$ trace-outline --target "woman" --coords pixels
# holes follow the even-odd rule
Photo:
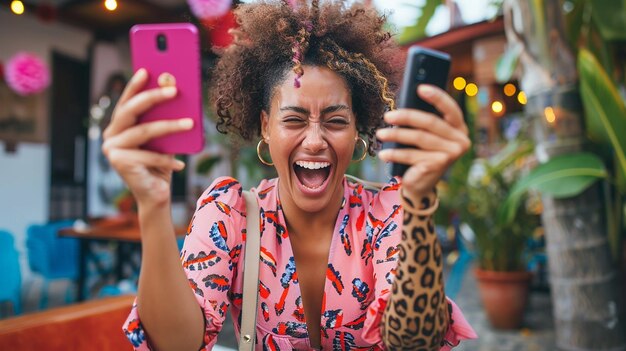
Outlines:
[[[258,148],[269,147],[270,158],[262,161],[275,167],[279,178],[262,181],[255,190],[261,210],[261,256],[256,348],[265,350],[318,349],[356,350],[405,349],[440,350],[475,335],[452,303],[444,299],[441,252],[430,217],[437,204],[434,186],[450,164],[471,146],[460,109],[445,92],[430,86],[421,86],[418,94],[438,108],[443,118],[415,110],[393,110],[392,88],[396,83],[399,53],[382,27],[384,20],[372,9],[358,3],[347,8],[343,2],[311,3],[265,2],[239,6],[236,12],[239,24],[235,42],[226,50],[216,68],[212,92],[220,132],[232,131],[249,140],[261,135]],[[176,95],[175,87],[140,92],[146,80],[146,71],[139,70],[126,88],[105,135],[103,150],[131,189],[137,201],[142,232],[143,255],[138,298],[125,327],[126,334],[137,349],[180,350],[212,349],[229,305],[238,329],[242,294],[242,254],[245,250],[245,205],[239,183],[231,178],[218,178],[199,199],[195,213],[179,261],[170,214],[170,175],[185,165],[171,157],[138,149],[151,138],[191,128],[190,119],[135,125],[137,116],[149,108]],[[380,160],[411,165],[402,180],[393,179],[379,192],[369,191],[343,177],[349,163],[375,151],[375,139],[413,145],[415,149],[379,151]],[[382,128],[386,123],[405,126],[401,128]]]

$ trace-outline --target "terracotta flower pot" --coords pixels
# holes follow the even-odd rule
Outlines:
[[[520,328],[527,302],[530,282],[533,275],[529,272],[508,272],[486,271],[476,267],[475,274],[478,282],[481,299],[489,320],[494,328],[501,329],[511,329]]]

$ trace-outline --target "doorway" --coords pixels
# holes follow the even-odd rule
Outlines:
[[[81,218],[85,216],[86,200],[86,175],[87,133],[89,106],[90,68],[89,62],[77,59],[53,50],[52,57],[52,82],[50,98],[50,170],[50,193],[49,220],[57,220]]]

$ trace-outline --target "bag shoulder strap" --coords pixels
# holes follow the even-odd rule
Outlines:
[[[357,183],[361,183],[364,187],[364,188],[376,191],[380,191],[386,184],[383,183],[364,180],[352,175],[346,174],[345,173],[345,177],[350,180]]]
[[[243,294],[241,324],[239,346],[239,351],[254,351],[256,332],[256,324],[258,297],[259,264],[260,240],[260,219],[259,206],[255,194],[249,191],[243,191],[243,195],[246,202],[246,242],[244,256],[243,287]]]
[[[243,196],[246,203],[246,246],[244,256],[243,287],[242,311],[239,344],[239,351],[254,351],[256,333],[256,322],[258,307],[258,296],[260,237],[260,213],[256,195],[249,191],[243,191]],[[383,188],[385,184],[376,182],[366,181],[356,177],[346,174],[346,177],[352,181],[360,183],[365,187],[377,191]]]

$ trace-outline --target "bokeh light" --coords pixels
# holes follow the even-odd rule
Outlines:
[[[544,114],[547,121],[552,124],[553,123],[556,121],[556,115],[553,108],[551,107],[546,107],[544,110]]]
[[[522,91],[520,91],[517,97],[519,103],[523,105],[526,105],[527,103],[527,99],[526,94]]]
[[[455,89],[461,91],[465,89],[467,83],[465,79],[462,77],[456,77],[453,81],[453,85]]]
[[[11,3],[10,7],[13,13],[19,15],[23,14],[24,12],[24,4],[19,0],[13,0]]]
[[[492,111],[497,115],[501,115],[503,113],[504,109],[504,104],[500,101],[494,101],[493,103],[492,101],[491,107]]]
[[[104,5],[107,10],[112,11],[116,10],[118,6],[117,1],[115,0],[105,0]]]
[[[509,97],[514,96],[517,90],[517,89],[514,84],[510,83],[509,83],[505,85],[503,89],[505,95]]]
[[[466,94],[471,97],[474,96],[476,96],[478,93],[478,89],[477,85],[473,83],[470,83],[466,85],[465,90]]]

